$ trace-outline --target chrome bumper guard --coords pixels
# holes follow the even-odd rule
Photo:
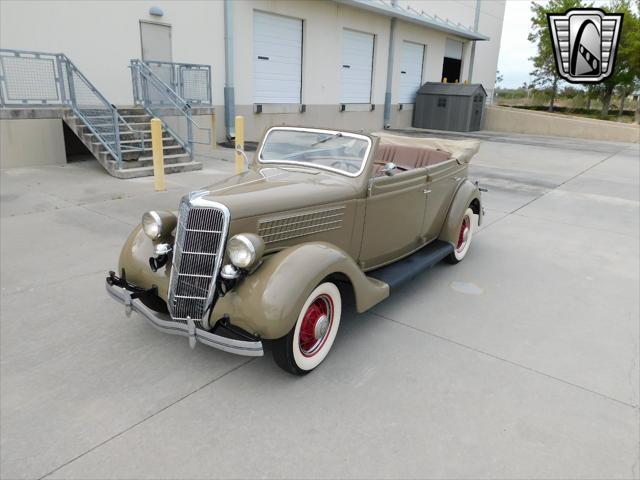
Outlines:
[[[137,298],[131,298],[131,292],[116,285],[111,285],[108,281],[104,283],[108,294],[117,301],[125,306],[127,314],[132,310],[137,312],[156,328],[166,333],[185,336],[189,338],[190,347],[194,348],[197,342],[231,353],[247,356],[264,356],[262,341],[236,340],[217,335],[196,327],[195,323],[191,321],[187,324],[180,323],[172,320],[170,316],[150,309]]]

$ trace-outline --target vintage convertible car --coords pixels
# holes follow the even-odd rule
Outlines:
[[[293,374],[304,374],[319,366],[330,350],[338,332],[345,295],[353,296],[357,312],[363,312],[389,296],[391,290],[442,259],[455,264],[467,256],[474,230],[483,218],[480,187],[467,179],[468,163],[478,148],[478,142],[396,136],[385,133],[367,134],[313,128],[273,127],[266,132],[247,171],[230,177],[183,197],[177,212],[148,211],[127,239],[120,256],[117,272],[109,272],[105,285],[110,295],[163,331],[187,336],[192,347],[198,342],[241,355],[263,356],[263,342],[271,341],[275,363]]]

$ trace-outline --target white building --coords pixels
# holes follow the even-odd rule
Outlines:
[[[191,1],[186,0],[69,2],[53,0],[37,1],[3,0],[0,4],[0,48],[64,53],[72,60],[110,102],[119,106],[133,104],[131,77],[128,67],[131,59],[166,60],[212,65],[212,98],[216,116],[216,139],[223,140],[231,132],[225,128],[224,111],[246,116],[248,140],[256,140],[267,126],[274,124],[329,126],[338,128],[373,130],[380,129],[385,122],[385,94],[389,88],[386,125],[405,128],[411,124],[413,99],[416,89],[424,82],[441,80],[482,83],[489,96],[493,93],[504,11],[504,1],[486,0],[427,1],[423,0],[257,0]],[[225,50],[225,27],[229,42]],[[227,87],[227,106],[225,102],[225,82]]]

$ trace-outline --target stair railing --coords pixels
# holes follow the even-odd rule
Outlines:
[[[193,160],[194,144],[211,144],[211,129],[200,126],[192,117],[191,105],[155,73],[144,61],[133,59],[130,66],[131,68],[134,98],[135,102],[140,105],[152,116],[160,119],[165,129],[184,149]],[[199,141],[194,139],[194,131],[206,133],[207,141]]]
[[[123,125],[141,140],[140,146],[131,146],[129,150],[144,149],[144,143],[142,134],[133,130],[121,116],[117,110],[66,55],[42,52],[0,49],[0,108],[19,107],[46,107],[57,106],[70,108],[116,161],[118,168],[122,168],[122,151],[119,128]]]
[[[209,65],[188,63],[143,60],[144,64],[162,81],[181,97],[185,101],[191,105],[212,105],[211,68]],[[134,81],[134,97],[139,98],[135,91],[136,85]]]

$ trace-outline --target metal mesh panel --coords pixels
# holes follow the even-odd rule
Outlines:
[[[169,292],[169,308],[174,321],[185,321],[189,318],[200,322],[206,314],[207,300],[215,285],[221,256],[223,252],[227,219],[223,211],[217,208],[211,208],[191,207],[188,201],[183,201],[180,206]]]
[[[211,102],[209,91],[210,80],[209,76],[210,72],[208,68],[203,68],[181,67],[180,71],[181,79],[181,94],[188,102],[210,104]]]
[[[2,83],[4,100],[5,104],[27,104],[32,103],[61,104],[63,99],[58,80],[56,59],[54,55],[46,56],[18,56],[9,52],[2,52],[0,59],[3,80]]]

